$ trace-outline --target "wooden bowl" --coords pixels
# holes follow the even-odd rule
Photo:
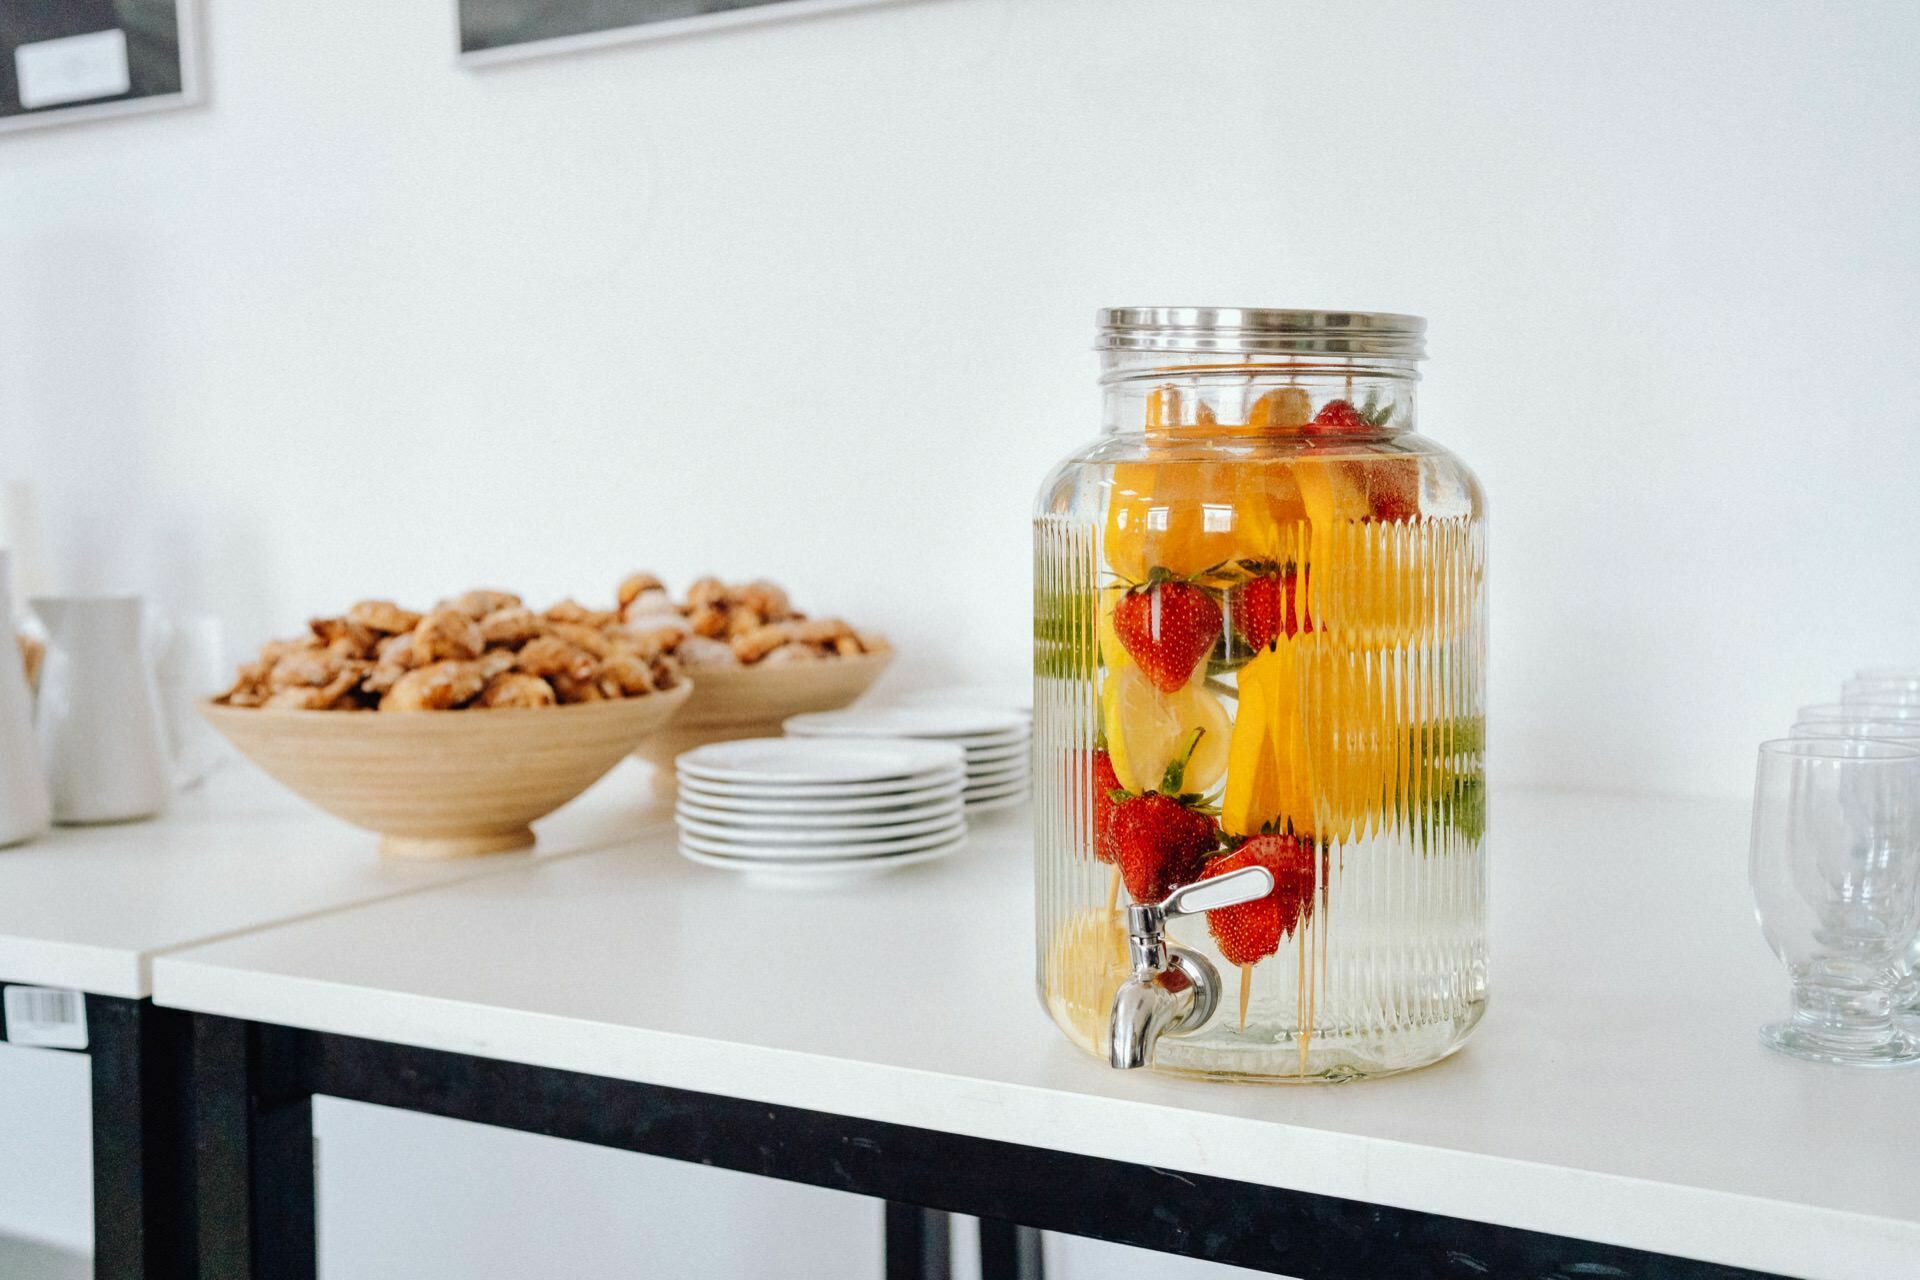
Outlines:
[[[577,796],[671,718],[689,700],[691,685],[629,699],[553,707],[394,713],[236,708],[202,701],[200,713],[247,758],[313,805],[348,822],[379,834],[382,854],[415,858],[452,858],[527,848],[536,842],[530,824]]]
[[[683,752],[712,742],[782,735],[782,721],[800,712],[834,710],[850,705],[870,687],[892,659],[890,649],[874,653],[787,665],[692,668],[689,673],[696,692],[667,730],[644,741],[634,754],[655,764],[654,784],[657,793],[670,796],[675,789],[674,759]]]

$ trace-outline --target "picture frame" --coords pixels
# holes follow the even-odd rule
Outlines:
[[[0,0],[0,133],[141,114],[193,105],[204,100],[201,0]]]
[[[458,62],[473,67],[758,24],[899,3],[903,0],[452,0]]]

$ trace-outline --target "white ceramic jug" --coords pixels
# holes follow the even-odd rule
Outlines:
[[[11,603],[11,558],[8,552],[0,549],[0,846],[14,844],[45,832],[50,820],[50,798],[33,727],[33,707],[24,667],[14,641],[17,631]]]
[[[229,673],[224,656],[224,632],[219,618],[197,613],[169,620],[164,628],[164,643],[157,645],[156,680],[166,734],[170,748],[176,789],[185,790],[200,784],[226,757],[226,744],[198,712],[197,703],[224,691]]]
[[[36,728],[51,787],[55,823],[111,822],[150,817],[164,810],[170,790],[170,767],[149,652],[143,633],[143,605],[137,597],[38,597],[31,603],[49,633],[49,648],[38,691]]]

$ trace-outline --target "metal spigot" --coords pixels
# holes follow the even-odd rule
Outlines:
[[[1160,1036],[1181,1036],[1200,1030],[1218,1006],[1221,982],[1215,966],[1200,953],[1166,942],[1165,921],[1253,901],[1272,893],[1276,881],[1266,868],[1254,866],[1180,887],[1158,904],[1131,904],[1127,909],[1130,957],[1135,972],[1116,991],[1110,1011],[1108,1054],[1111,1067],[1129,1069],[1148,1065]],[[1172,970],[1186,979],[1184,984],[1167,985],[1162,979]]]

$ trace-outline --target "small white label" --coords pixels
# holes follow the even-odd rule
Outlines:
[[[85,1050],[89,1044],[83,994],[74,990],[14,985],[4,989],[4,1014],[8,1041],[16,1045]]]
[[[14,54],[21,106],[31,109],[116,96],[130,91],[131,83],[126,36],[120,28],[18,45]]]

